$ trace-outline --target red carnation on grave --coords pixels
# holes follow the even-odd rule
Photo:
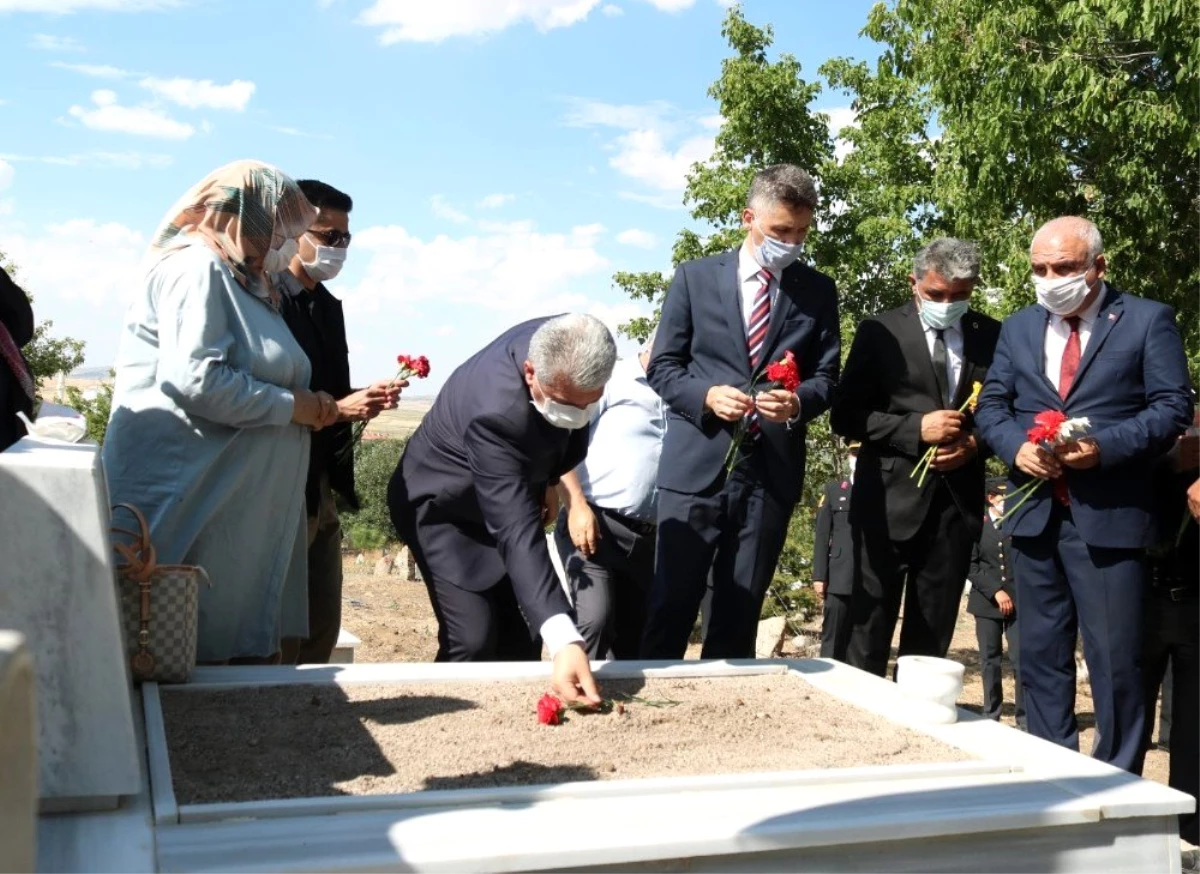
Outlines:
[[[561,715],[563,707],[561,700],[546,692],[537,702],[537,718],[539,723],[545,725],[557,725],[561,723]]]

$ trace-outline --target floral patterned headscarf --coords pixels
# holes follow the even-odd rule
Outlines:
[[[154,236],[147,255],[148,267],[200,238],[229,268],[244,288],[277,307],[280,296],[262,267],[268,250],[281,248],[288,240],[295,240],[308,229],[317,214],[293,179],[271,165],[251,160],[240,160],[215,170],[190,189],[167,213]]]

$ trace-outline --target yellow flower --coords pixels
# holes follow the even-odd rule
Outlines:
[[[982,383],[978,381],[974,381],[972,385],[972,391],[966,403],[972,413],[975,412],[979,397],[982,387]]]

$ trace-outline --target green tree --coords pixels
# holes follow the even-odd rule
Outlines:
[[[851,94],[861,126],[844,134],[856,147],[843,164],[826,166],[823,176],[845,207],[833,217],[825,241],[838,241],[824,261],[840,276],[889,277],[880,287],[881,304],[903,297],[907,258],[921,241],[940,234],[978,239],[983,249],[986,304],[1000,317],[1032,302],[1027,250],[1034,228],[1058,214],[1085,214],[1101,228],[1116,286],[1175,306],[1195,374],[1200,326],[1197,304],[1200,185],[1200,128],[1196,96],[1200,80],[1200,46],[1195,37],[1194,4],[1169,0],[897,0],[873,7],[863,33],[884,46],[875,65],[834,59],[821,69],[833,86]]]
[[[22,351],[28,363],[36,385],[40,388],[41,380],[56,376],[60,373],[69,373],[79,367],[84,361],[85,342],[70,338],[56,338],[51,335],[53,321],[45,320],[36,325],[33,337],[30,342],[23,347]],[[4,253],[0,251],[0,268],[16,279],[17,267]],[[32,304],[34,298],[26,289],[26,295]]]
[[[369,440],[359,443],[355,448],[355,467],[356,489],[361,503],[358,512],[342,512],[341,517],[344,530],[349,533],[356,548],[373,548],[399,540],[391,520],[387,503],[387,487],[409,437],[409,435],[397,439]]]
[[[76,386],[67,386],[66,391],[67,405],[84,415],[87,426],[87,436],[98,444],[102,444],[106,434],[107,425],[111,416],[111,410],[114,385],[112,381],[116,372],[109,370],[109,380],[97,387],[95,396],[88,398]]]

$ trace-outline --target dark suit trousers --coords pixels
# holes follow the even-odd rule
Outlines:
[[[1018,623],[1016,618],[1008,619],[976,616],[975,621],[976,636],[979,649],[981,679],[984,693],[983,716],[995,720],[1000,718],[1003,702],[1002,679],[1002,639],[1006,639],[1008,644],[1009,660],[1016,678],[1014,700],[1016,723],[1022,727],[1026,727],[1026,716],[1020,678],[1020,652]]]
[[[327,475],[321,474],[319,488],[320,499],[314,515],[308,517],[308,594],[309,634],[306,639],[286,638],[281,643],[282,664],[327,664],[336,645],[340,627],[343,583],[343,572],[341,550],[342,530]]]
[[[1141,754],[1134,770],[1140,775],[1145,752],[1149,747],[1155,704],[1168,659],[1171,663],[1172,712],[1171,716],[1169,785],[1200,800],[1200,601],[1195,592],[1179,600],[1173,600],[1162,590],[1150,589],[1147,596],[1145,618],[1146,636],[1143,651],[1144,702],[1146,721],[1143,733]],[[1200,822],[1196,813],[1180,815],[1180,837],[1194,844],[1200,843]],[[1164,702],[1169,687],[1164,684]]]
[[[1070,509],[1055,503],[1045,531],[1035,537],[1012,537],[1020,614],[1021,675],[1030,734],[1078,751],[1079,745],[1075,706],[1076,674],[1074,657],[1077,634],[1081,632],[1094,703],[1096,732],[1092,756],[1127,771],[1136,766],[1145,718],[1141,673],[1143,597],[1146,575],[1141,550],[1088,546],[1076,531]]]
[[[949,491],[934,484],[937,489],[920,530],[906,541],[891,541],[883,525],[855,524],[853,530],[857,560],[856,585],[852,600],[852,625],[847,653],[847,663],[882,677],[886,674],[893,634],[904,595],[904,615],[898,655],[946,656],[952,639],[970,563],[973,537]]]
[[[851,615],[852,596],[831,593],[827,592],[824,600],[820,657],[846,661],[851,628]]]
[[[645,618],[645,602],[654,574],[655,533],[653,528],[592,505],[600,536],[595,553],[586,559],[573,544],[568,530],[566,508],[560,511],[555,531],[555,540],[571,590],[577,627],[584,640],[589,657],[593,659],[637,659]]]
[[[760,610],[785,538],[791,508],[771,497],[764,488],[761,458],[752,453],[728,476],[700,494],[687,494],[660,489],[658,500],[658,537],[654,579],[648,600],[646,625],[640,656],[649,659],[683,659],[711,569],[713,588],[711,612],[702,651],[701,658],[753,658]]]

